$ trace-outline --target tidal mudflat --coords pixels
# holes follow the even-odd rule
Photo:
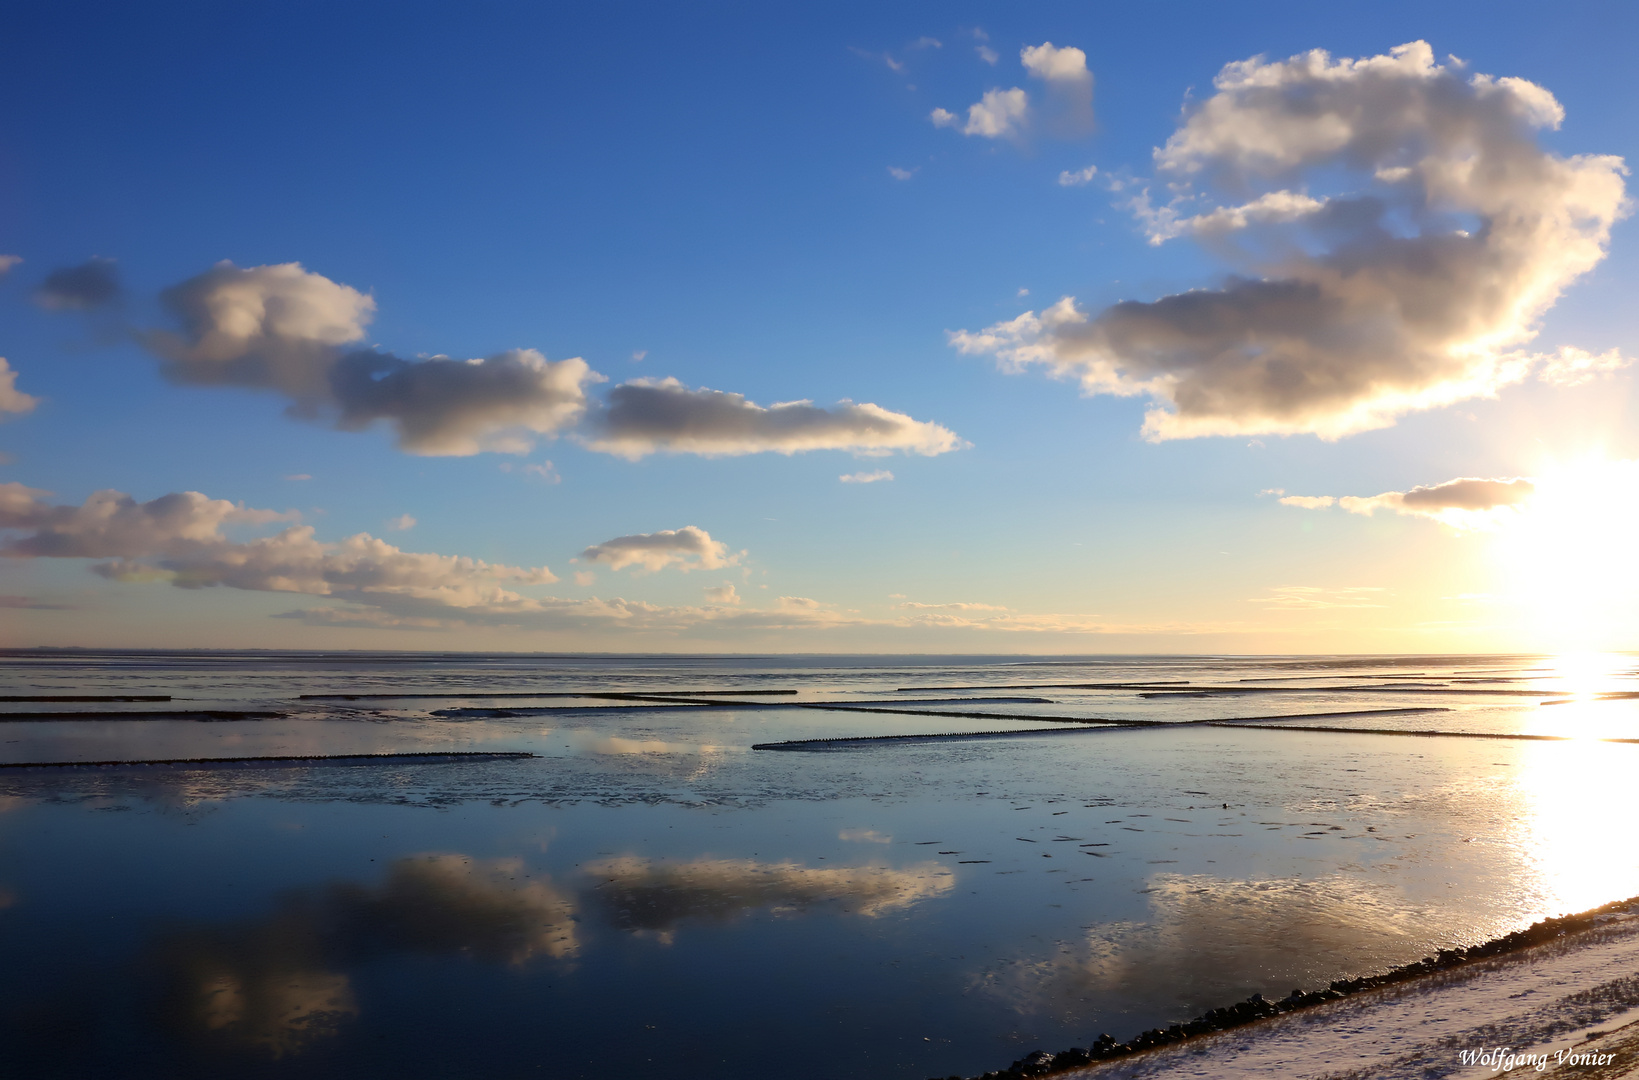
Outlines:
[[[1639,852],[1620,842],[1639,814],[1626,789],[1639,764],[1639,687],[1631,658],[1449,657],[1300,658],[738,657],[734,658],[94,652],[9,651],[0,662],[0,1024],[20,1075],[924,1077],[995,1070],[1035,1048],[1059,1049],[1187,1019],[1255,992],[1274,997],[1489,939],[1537,920],[1639,894]]]

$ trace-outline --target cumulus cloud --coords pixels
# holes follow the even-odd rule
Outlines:
[[[961,448],[964,444],[954,433],[934,423],[918,421],[869,403],[859,404],[846,400],[827,410],[805,400],[759,406],[739,394],[702,388],[692,389],[673,378],[632,380],[610,390],[607,407],[592,418],[591,435],[583,441],[591,448],[634,460],[659,452],[730,456],[770,451],[787,454],[820,449],[846,450],[871,455],[900,451],[930,456]]]
[[[340,410],[337,427],[359,431],[384,418],[396,428],[398,447],[411,453],[436,456],[466,456],[486,451],[524,454],[533,449],[535,435],[552,435],[573,423],[586,409],[585,384],[602,380],[580,357],[553,363],[533,349],[513,349],[485,359],[461,361],[442,356],[414,362],[375,352],[357,352],[338,360],[330,374],[331,391]]]
[[[119,298],[121,289],[114,259],[95,257],[82,264],[53,271],[34,292],[34,301],[46,310],[91,310],[109,305]]]
[[[705,587],[704,591],[708,601],[717,604],[740,604],[742,599],[737,593],[735,585],[731,582],[725,582],[718,586],[711,586]]]
[[[975,47],[975,53],[985,63],[995,67],[999,60],[999,54],[987,45],[982,44]]]
[[[839,476],[839,480],[844,483],[867,484],[894,480],[894,475],[891,471],[885,470],[862,471]]]
[[[929,116],[935,127],[958,129],[964,135],[989,138],[1012,137],[1021,134],[1026,124],[1029,110],[1028,96],[1023,89],[1015,87],[1007,90],[995,88],[985,92],[980,101],[968,107],[965,124],[958,115],[942,108],[935,108]]]
[[[1216,435],[1312,433],[1330,439],[1392,424],[1402,413],[1494,393],[1544,363],[1556,379],[1606,366],[1571,357],[1554,362],[1516,352],[1566,287],[1604,258],[1612,224],[1627,212],[1622,159],[1606,155],[1559,156],[1540,145],[1538,131],[1558,126],[1563,111],[1548,90],[1521,79],[1473,75],[1435,61],[1429,45],[1418,41],[1373,58],[1336,60],[1320,50],[1272,63],[1259,58],[1227,65],[1215,81],[1215,90],[1155,153],[1158,171],[1176,196],[1162,208],[1136,203],[1156,242],[1187,235],[1224,260],[1231,272],[1227,284],[1088,312],[1067,297],[1048,309],[950,338],[963,352],[993,354],[1011,370],[1039,366],[1058,377],[1078,379],[1087,394],[1146,395],[1154,402],[1143,429],[1151,440]]]
[[[181,325],[181,332],[151,331],[140,335],[147,347],[164,359],[166,376],[183,384],[236,386],[277,391],[289,397],[300,415],[332,415],[338,428],[361,431],[381,419],[394,427],[401,450],[424,455],[463,456],[485,451],[527,453],[537,436],[551,436],[579,418],[586,406],[585,385],[602,379],[578,357],[552,363],[534,349],[514,349],[484,359],[456,360],[442,355],[415,362],[368,350],[345,350],[362,339],[376,307],[372,297],[293,263],[243,268],[225,262],[164,292],[160,299]]]
[[[1516,477],[1504,479],[1460,478],[1429,486],[1418,486],[1404,492],[1391,491],[1372,496],[1285,496],[1279,500],[1281,504],[1306,509],[1325,509],[1334,505],[1349,512],[1369,516],[1381,509],[1404,515],[1430,518],[1452,526],[1464,528],[1486,528],[1504,520],[1529,501],[1536,492],[1536,485],[1529,479]]]
[[[1020,60],[1028,75],[1044,81],[1050,106],[1047,114],[1048,126],[1060,135],[1073,136],[1089,132],[1093,123],[1092,101],[1093,76],[1086,66],[1085,52],[1075,47],[1060,48],[1046,42],[1020,50]],[[929,114],[935,127],[955,129],[968,136],[1020,139],[1034,122],[1034,112],[1028,92],[1019,87],[1006,89],[992,88],[983,94],[980,101],[968,106],[965,121],[961,115],[939,107]],[[994,66],[998,58],[993,49],[981,44],[976,48],[981,59]]]
[[[1086,133],[1093,128],[1093,75],[1087,67],[1085,51],[1074,47],[1057,47],[1045,41],[1042,45],[1021,49],[1021,63],[1031,75],[1044,81],[1047,86],[1049,100],[1054,106],[1048,121],[1063,135],[1073,136]]]
[[[23,392],[16,387],[17,372],[12,369],[5,357],[0,357],[0,419],[4,419],[6,414],[19,415],[31,412],[40,402],[39,398]]]
[[[618,571],[629,566],[637,566],[640,572],[657,572],[669,566],[675,566],[685,572],[697,569],[719,569],[737,564],[746,552],[730,553],[725,543],[713,540],[706,531],[691,525],[677,530],[663,530],[653,533],[622,536],[584,549],[578,558],[595,563],[603,563]]]
[[[920,168],[916,167],[910,169],[906,169],[894,166],[888,166],[887,170],[891,177],[900,181],[907,181],[911,179]]]
[[[406,531],[415,527],[418,519],[407,513],[386,521],[386,528],[393,531]]]
[[[165,373],[176,382],[199,385],[230,385],[281,391],[308,408],[329,400],[329,376],[342,346],[361,340],[376,308],[372,297],[291,263],[240,268],[225,260],[204,273],[163,291],[160,301],[180,323],[182,332],[151,331],[141,336],[146,345],[165,360]]]

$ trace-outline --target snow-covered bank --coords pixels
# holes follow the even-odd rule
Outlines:
[[[1145,1053],[1054,1074],[1067,1080],[1277,1077],[1299,1080],[1423,1080],[1434,1077],[1545,1074],[1616,1077],[1639,1076],[1639,902],[1598,917],[1594,925],[1536,946],[1380,988],[1227,1031],[1194,1038]]]

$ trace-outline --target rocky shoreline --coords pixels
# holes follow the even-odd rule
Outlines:
[[[1496,958],[1600,925],[1611,917],[1639,906],[1638,896],[1579,913],[1542,920],[1526,928],[1471,947],[1437,951],[1435,955],[1376,974],[1334,981],[1324,990],[1295,990],[1285,998],[1270,1001],[1260,993],[1225,1007],[1215,1008],[1192,1020],[1145,1031],[1123,1043],[1103,1033],[1089,1047],[1073,1047],[1057,1053],[1036,1050],[1020,1058],[1005,1069],[989,1071],[973,1079],[955,1075],[932,1080],[1015,1080],[1027,1077],[1043,1077],[1176,1044],[1198,1037],[1236,1028],[1394,984],[1404,983],[1478,961]]]

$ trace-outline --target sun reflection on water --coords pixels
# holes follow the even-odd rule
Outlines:
[[[1543,915],[1577,912],[1639,894],[1639,851],[1630,840],[1639,824],[1639,800],[1634,799],[1630,788],[1639,769],[1639,746],[1597,741],[1597,735],[1560,742],[1527,744],[1522,750],[1519,784],[1527,862],[1534,872]]]

